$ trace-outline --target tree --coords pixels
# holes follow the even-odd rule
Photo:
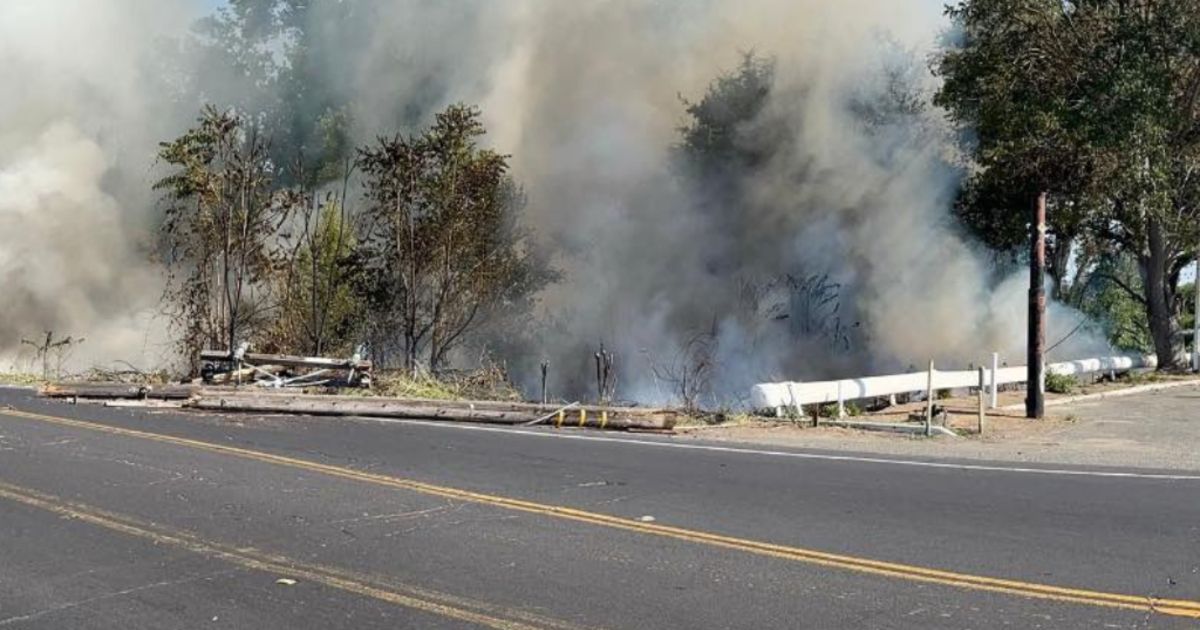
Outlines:
[[[293,351],[300,348],[317,357],[333,352],[348,354],[354,344],[363,314],[361,302],[354,291],[358,268],[354,227],[347,211],[344,193],[339,199],[329,193],[320,204],[304,189],[284,193],[293,209],[292,242],[276,274],[280,298],[278,316],[271,334],[271,344],[283,351]]]
[[[943,50],[936,67],[944,82],[936,100],[963,129],[963,144],[972,159],[972,176],[960,212],[1001,242],[1015,242],[1025,225],[1023,218],[1031,196],[1042,190],[1051,193],[1051,222],[1058,237],[1051,259],[1061,280],[1076,238],[1088,239],[1102,256],[1131,255],[1136,262],[1143,290],[1126,292],[1144,308],[1161,370],[1177,367],[1180,345],[1176,286],[1200,232],[1200,191],[1195,180],[1200,166],[1200,7],[1197,0],[965,0],[947,10],[962,37]]]
[[[257,126],[231,112],[222,112],[211,106],[204,108],[197,125],[173,141],[160,144],[159,160],[174,169],[154,185],[155,190],[163,191],[165,211],[160,231],[160,248],[168,273],[168,287],[164,296],[173,325],[181,332],[179,347],[195,371],[198,351],[209,345],[231,349],[261,325],[267,314],[267,281],[272,270],[271,239],[286,216],[286,208],[275,203],[272,191],[274,167],[268,156],[268,147]]]
[[[706,216],[712,223],[716,232],[725,235],[729,242],[740,242],[747,231],[746,194],[746,179],[758,169],[762,168],[779,150],[786,135],[775,129],[760,128],[755,124],[769,100],[775,79],[775,59],[744,52],[737,70],[723,73],[713,80],[702,98],[696,102],[682,99],[688,121],[678,129],[680,140],[675,149],[675,158],[681,175],[697,193],[693,211]],[[734,268],[742,262],[741,251],[730,251],[716,243],[709,243],[706,253],[706,265],[716,273]]]
[[[1122,350],[1136,352],[1152,352],[1154,347],[1143,304],[1131,296],[1141,294],[1143,289],[1136,262],[1129,254],[1104,258],[1096,267],[1082,293],[1081,306],[1086,314],[1101,325],[1113,346]]]
[[[774,84],[775,60],[749,52],[744,54],[736,71],[723,73],[711,82],[704,96],[697,102],[682,99],[690,123],[679,128],[681,139],[677,149],[686,166],[701,176],[718,176],[724,180],[761,165],[774,151],[774,146],[765,146],[746,135],[746,127],[758,117],[767,103]]]
[[[208,102],[232,103],[244,112],[252,112],[272,133],[271,158],[278,164],[288,164],[300,154],[313,166],[303,171],[292,169],[279,173],[280,184],[313,186],[336,182],[344,176],[355,154],[350,135],[352,125],[350,84],[333,82],[351,73],[321,71],[327,65],[347,65],[345,39],[367,21],[359,2],[313,3],[306,0],[233,0],[195,23],[194,35],[188,42],[192,53],[200,59],[190,87],[195,97]]]
[[[477,109],[454,104],[438,114],[432,127],[419,135],[380,138],[374,145],[359,150],[359,163],[366,180],[365,226],[361,238],[366,285],[364,292],[376,327],[371,350],[381,353],[393,329],[399,332],[397,343],[405,370],[414,371],[423,365],[435,371],[445,364],[451,352],[470,334],[517,302],[527,299],[555,278],[553,273],[528,251],[526,233],[517,222],[525,198],[508,174],[508,157],[477,145],[484,132]]]

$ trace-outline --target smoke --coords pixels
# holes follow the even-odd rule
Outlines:
[[[147,366],[160,358],[161,328],[151,316],[162,285],[161,277],[148,263],[144,241],[152,205],[149,172],[158,135],[174,121],[164,114],[164,93],[147,63],[156,47],[155,37],[179,31],[198,13],[181,2],[63,0],[54,2],[6,2],[0,5],[0,80],[8,93],[0,102],[0,247],[0,282],[6,297],[0,304],[0,355],[12,363],[23,353],[21,339],[39,339],[45,331],[54,331],[56,340],[68,336],[87,339],[73,351],[74,367],[120,359]]]
[[[512,157],[513,170],[530,197],[525,221],[565,274],[541,299],[541,326],[507,357],[515,377],[536,380],[537,362],[549,360],[553,396],[591,392],[592,354],[601,343],[616,354],[619,397],[663,401],[678,395],[680,375],[703,363],[714,390],[708,404],[734,402],[757,380],[829,377],[901,369],[933,358],[948,366],[978,363],[995,351],[1020,362],[1025,329],[1023,278],[1002,279],[948,215],[961,173],[950,165],[950,142],[940,113],[929,108],[875,124],[864,119],[860,104],[887,96],[897,67],[916,94],[927,96],[937,87],[924,66],[946,27],[940,0],[902,2],[797,0],[544,2],[532,0],[456,2],[346,0],[308,5],[306,35],[317,54],[306,58],[306,86],[313,117],[338,100],[349,101],[356,142],[424,124],[435,110],[456,100],[481,105],[492,145]],[[176,36],[191,18],[131,0],[0,7],[0,74],[8,84],[33,86],[0,106],[8,123],[0,134],[0,274],[21,298],[0,308],[0,352],[11,339],[48,327],[88,336],[90,348],[126,356],[141,313],[155,302],[162,281],[142,265],[137,228],[146,226],[153,142],[176,135],[188,118],[144,67],[159,38]],[[763,154],[759,167],[714,186],[683,174],[677,149],[687,100],[697,101],[720,72],[734,70],[750,49],[775,60],[770,96],[756,117],[738,129],[736,142]],[[194,75],[200,94],[241,104],[259,102],[243,77],[209,64]],[[1097,352],[1106,345],[1082,332],[1057,349],[1061,356]],[[1052,344],[1080,321],[1076,314],[1057,310],[1050,317]],[[66,50],[51,41],[74,41]]]
[[[489,52],[477,59],[470,48],[461,64],[481,70],[445,88],[444,99],[482,102],[497,147],[513,154],[516,173],[529,189],[529,221],[566,271],[566,281],[546,293],[544,305],[560,321],[529,349],[550,359],[560,392],[588,392],[590,355],[602,343],[617,353],[621,395],[642,400],[671,399],[689,362],[711,361],[716,401],[729,402],[758,380],[824,377],[901,369],[934,358],[947,367],[979,363],[994,350],[1017,362],[1023,354],[1026,300],[1020,277],[996,284],[990,264],[955,227],[948,213],[961,174],[947,164],[949,140],[940,113],[931,109],[883,126],[865,125],[853,106],[855,98],[884,96],[891,65],[915,64],[914,88],[927,96],[935,87],[923,64],[945,28],[941,2],[878,3],[762,0],[681,4],[636,0],[598,3],[505,3],[468,33],[432,36]],[[707,188],[681,178],[672,151],[684,120],[680,94],[697,101],[720,69],[733,69],[748,48],[775,57],[775,84],[764,110],[739,132],[739,143],[770,146],[766,163],[737,182],[738,195],[727,207],[714,207]],[[786,273],[801,278],[824,277],[837,286],[838,310],[824,315],[833,322],[797,335],[795,301],[778,281]],[[1057,350],[1064,354],[1104,350],[1104,342],[1079,332]],[[1078,322],[1078,316],[1056,306],[1049,334],[1052,344]],[[699,334],[713,337],[702,358],[688,350]],[[396,14],[420,24],[408,5]]]

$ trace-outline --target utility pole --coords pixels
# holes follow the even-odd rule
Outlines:
[[[1045,268],[1046,204],[1047,196],[1046,192],[1041,192],[1033,203],[1032,234],[1032,241],[1030,263],[1030,282],[1028,312],[1028,344],[1026,417],[1032,419],[1040,419],[1044,417],[1044,394],[1042,390],[1042,378],[1045,343],[1045,312],[1046,298],[1044,286]]]

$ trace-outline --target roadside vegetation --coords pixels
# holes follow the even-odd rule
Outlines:
[[[1183,311],[1191,309],[1180,286],[1181,273],[1196,258],[1200,234],[1200,102],[1197,98],[1197,70],[1200,66],[1200,4],[1192,0],[1173,2],[1088,2],[964,0],[946,9],[958,32],[937,60],[934,68],[944,82],[934,100],[961,129],[964,164],[970,174],[956,209],[959,217],[984,244],[1020,257],[1028,237],[1026,209],[1037,192],[1049,192],[1049,244],[1047,258],[1054,296],[1099,318],[1117,347],[1155,352],[1161,371],[1181,368]]]
[[[190,129],[161,143],[159,153],[161,218],[154,250],[169,279],[163,304],[188,373],[197,374],[200,349],[231,349],[246,341],[258,352],[349,357],[363,347],[379,369],[376,391],[424,398],[519,397],[509,372],[481,358],[523,346],[543,332],[534,324],[542,295],[563,276],[531,236],[524,189],[511,172],[512,158],[487,135],[482,111],[470,104],[436,102],[397,112],[386,123],[353,119],[354,95],[311,76],[311,63],[330,55],[328,39],[312,34],[304,3],[287,0],[235,0],[197,25],[194,41],[216,67],[239,69],[241,85],[226,94],[182,94],[203,105]],[[958,35],[947,38],[932,62],[941,87],[932,93],[924,64],[909,51],[889,50],[879,92],[846,94],[856,121],[883,139],[898,128],[930,132],[916,122],[944,113],[959,132],[956,154],[945,165],[964,177],[955,202],[955,218],[1005,267],[1027,262],[1029,200],[1040,191],[1050,192],[1048,269],[1054,298],[1082,310],[1120,350],[1155,353],[1162,370],[1178,369],[1195,286],[1179,282],[1200,241],[1200,104],[1198,89],[1200,4],[1026,1],[962,0],[946,9]],[[789,149],[784,130],[758,129],[751,139],[743,131],[761,120],[776,84],[776,63],[769,54],[748,53],[695,98],[680,97],[681,122],[671,156],[676,178],[698,191],[695,212],[728,224],[732,241],[747,227],[732,218],[753,194],[743,188],[765,176],[772,155]],[[817,341],[836,355],[863,345],[862,329],[842,303],[843,287],[828,276],[794,268],[746,280],[742,293],[749,315],[783,321],[798,337]],[[692,414],[720,406],[713,385],[722,352],[716,321],[690,332],[676,354],[647,357],[656,386]],[[31,340],[43,347],[30,371],[49,379],[78,339]],[[713,248],[712,269],[736,268],[735,254]],[[1050,375],[1048,389],[1070,391],[1078,385]],[[773,311],[767,296],[782,296],[788,312]],[[612,400],[615,394],[605,385],[597,397]]]

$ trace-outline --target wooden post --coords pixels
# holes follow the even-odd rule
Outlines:
[[[598,404],[602,404],[604,396],[604,386],[602,374],[602,362],[603,344],[601,344],[601,351],[594,354],[596,371],[597,399]]]
[[[978,396],[978,406],[977,431],[979,435],[983,435],[985,420],[985,368],[980,367],[978,374],[979,385]]]
[[[927,400],[925,422],[924,433],[927,437],[932,435],[932,429],[934,390],[934,371],[935,367],[933,359],[929,360],[927,391]]]
[[[542,404],[547,404],[548,402],[547,379],[549,363],[543,361],[541,364],[541,400]]]
[[[1043,360],[1045,345],[1045,311],[1046,297],[1044,288],[1045,268],[1046,203],[1048,194],[1041,192],[1033,204],[1032,238],[1030,268],[1030,279],[1028,315],[1027,382],[1026,411],[1027,418],[1040,419],[1044,417],[1044,394],[1041,388],[1043,373]]]

